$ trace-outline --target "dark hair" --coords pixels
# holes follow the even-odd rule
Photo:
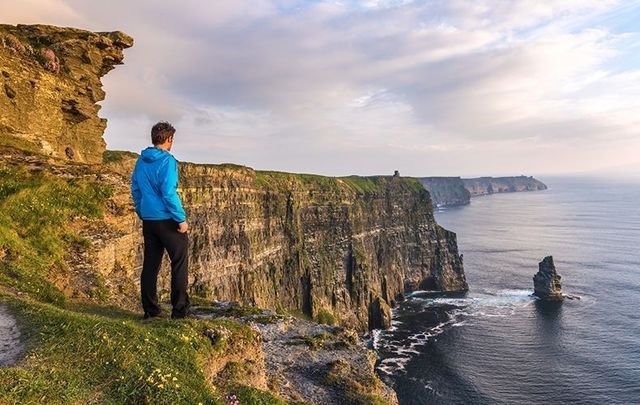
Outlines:
[[[152,127],[151,132],[151,138],[153,145],[158,145],[162,144],[167,141],[169,137],[173,136],[176,131],[174,127],[170,123],[166,122],[158,122]]]

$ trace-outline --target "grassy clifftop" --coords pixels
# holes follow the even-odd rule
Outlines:
[[[249,167],[230,163],[216,164],[203,164],[185,163],[181,166],[189,168],[236,172],[238,176],[246,176],[244,186],[253,186],[274,192],[281,191],[290,191],[294,189],[309,191],[327,191],[337,193],[355,193],[361,195],[370,195],[383,192],[387,183],[393,180],[394,176],[388,175],[360,176],[355,175],[338,177],[313,174],[263,170],[255,170]],[[122,173],[130,173],[139,154],[128,151],[106,150],[103,156],[103,163],[109,166],[112,170]],[[413,192],[424,192],[424,188],[418,179],[407,177],[398,177],[399,187],[403,190]]]
[[[16,366],[0,369],[0,402],[27,404],[55,403],[112,404],[133,403],[166,404],[226,404],[225,396],[233,392],[242,403],[283,403],[274,396],[248,386],[236,385],[233,381],[219,386],[211,383],[213,376],[209,371],[211,363],[228,357],[229,353],[244,350],[248,356],[256,351],[258,334],[245,325],[233,321],[215,320],[187,320],[183,321],[157,320],[147,323],[141,322],[136,314],[118,309],[87,305],[67,305],[63,307],[34,301],[1,296],[0,303],[8,304],[23,322],[23,334],[28,341],[29,349],[24,359]]]
[[[74,274],[67,261],[75,245],[91,243],[77,236],[77,228],[85,219],[102,216],[113,190],[90,176],[66,176],[24,166],[5,165],[0,171],[0,304],[8,307],[17,316],[27,349],[19,363],[12,367],[0,368],[0,403],[38,404],[43,403],[183,403],[196,404],[227,403],[224,396],[233,393],[243,403],[281,403],[278,398],[243,382],[231,380],[219,386],[212,383],[212,364],[217,363],[217,371],[234,357],[233,362],[251,361],[259,347],[258,334],[247,325],[229,320],[187,321],[176,322],[161,320],[148,323],[142,322],[139,314],[101,305],[101,280],[91,280],[94,287],[88,299],[73,299],[73,291],[63,291],[73,277],[96,277],[95,274]],[[264,373],[260,365],[251,364],[252,368]],[[245,360],[237,353],[246,353]]]
[[[112,153],[102,168],[78,164],[54,164],[35,155],[15,155],[3,161],[0,171],[0,306],[8,307],[18,320],[26,348],[17,364],[0,369],[0,403],[80,403],[229,404],[228,395],[235,395],[241,404],[276,404],[285,403],[274,388],[268,385],[259,334],[245,322],[219,318],[204,320],[171,321],[167,320],[141,321],[139,313],[108,305],[105,299],[109,293],[100,274],[89,269],[81,271],[71,262],[78,260],[77,253],[95,242],[80,236],[86,224],[114,214],[114,200],[119,191],[108,178],[118,172],[117,167],[137,156],[130,153]],[[391,177],[376,177],[351,179],[272,172],[257,172],[253,185],[274,191],[289,189],[327,191],[347,194],[380,192]],[[348,385],[352,377],[336,378],[322,382],[356,404],[388,403],[376,393],[360,397],[361,385]],[[251,169],[234,165],[205,165],[217,172],[244,172]],[[413,189],[413,181],[397,180],[401,189]],[[382,385],[372,372],[366,377]],[[79,284],[86,288],[85,294],[77,294]],[[357,375],[355,368],[344,375]]]

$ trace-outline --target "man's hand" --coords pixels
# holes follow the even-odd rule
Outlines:
[[[188,230],[188,225],[186,221],[178,224],[178,232],[182,233],[186,233]]]

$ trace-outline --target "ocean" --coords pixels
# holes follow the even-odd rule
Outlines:
[[[394,387],[402,404],[640,404],[640,182],[604,179],[541,177],[550,189],[543,191],[502,194],[474,198],[469,206],[437,210],[436,219],[444,227],[457,233],[470,291],[465,295],[446,295],[424,292],[411,293],[394,311],[391,330],[376,333],[374,344],[381,358],[377,369],[382,378]],[[562,277],[564,293],[578,295],[580,300],[566,300],[560,304],[540,302],[532,297],[533,281],[539,263],[546,255],[553,255],[557,270]]]

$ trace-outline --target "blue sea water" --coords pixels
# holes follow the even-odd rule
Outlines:
[[[446,209],[436,213],[437,222],[456,233],[470,288],[466,295],[448,296],[420,292],[412,294],[395,310],[392,329],[380,333],[375,340],[381,359],[378,369],[383,378],[395,388],[401,404],[640,404],[640,182],[581,178],[541,178],[550,188],[544,191],[503,194],[474,198],[469,206]],[[560,304],[545,304],[530,296],[538,263],[545,255],[553,255],[558,272],[562,276],[564,292],[581,296],[580,300],[566,300]]]

